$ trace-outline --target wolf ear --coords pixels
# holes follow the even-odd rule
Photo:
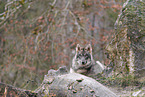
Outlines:
[[[88,44],[85,49],[91,53],[92,53],[92,48],[90,44]]]
[[[81,49],[80,45],[78,44],[77,43],[76,50],[76,51],[80,51]]]

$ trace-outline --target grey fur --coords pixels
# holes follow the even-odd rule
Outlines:
[[[72,61],[72,65],[70,71],[72,74],[73,72],[80,73],[86,75],[91,75],[96,74],[101,72],[103,71],[100,71],[99,67],[97,64],[96,65],[92,55],[92,48],[90,44],[88,44],[85,48],[80,46],[81,45],[77,44],[76,51],[76,53]]]

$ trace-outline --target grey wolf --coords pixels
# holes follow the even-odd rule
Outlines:
[[[92,48],[90,44],[89,44],[85,47],[81,47],[78,43],[76,47],[76,52],[74,57],[72,61],[72,65],[70,69],[70,72],[73,73],[73,72],[80,73],[86,75],[90,74],[94,71],[92,71],[95,64],[95,62],[92,55]]]

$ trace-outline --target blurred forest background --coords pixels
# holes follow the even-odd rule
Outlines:
[[[69,68],[72,61],[72,57],[74,56],[76,44],[85,45],[89,43],[93,46],[93,52],[94,60],[99,61],[106,66],[111,62],[114,57],[108,58],[107,57],[108,54],[104,54],[107,52],[106,47],[110,43],[111,43],[115,36],[114,29],[114,25],[122,8],[123,4],[126,0],[0,0],[0,81],[18,87],[28,89],[34,89],[38,87],[41,83],[45,74],[47,74],[48,69],[57,69],[61,66],[67,66]],[[122,71],[123,69],[118,68]],[[126,65],[124,66],[128,69]]]

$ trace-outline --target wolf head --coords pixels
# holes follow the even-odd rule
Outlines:
[[[78,44],[77,43],[76,50],[76,56],[75,54],[77,64],[81,70],[81,68],[88,68],[90,66],[92,58],[92,48],[90,44],[89,43],[86,47],[82,47]]]

